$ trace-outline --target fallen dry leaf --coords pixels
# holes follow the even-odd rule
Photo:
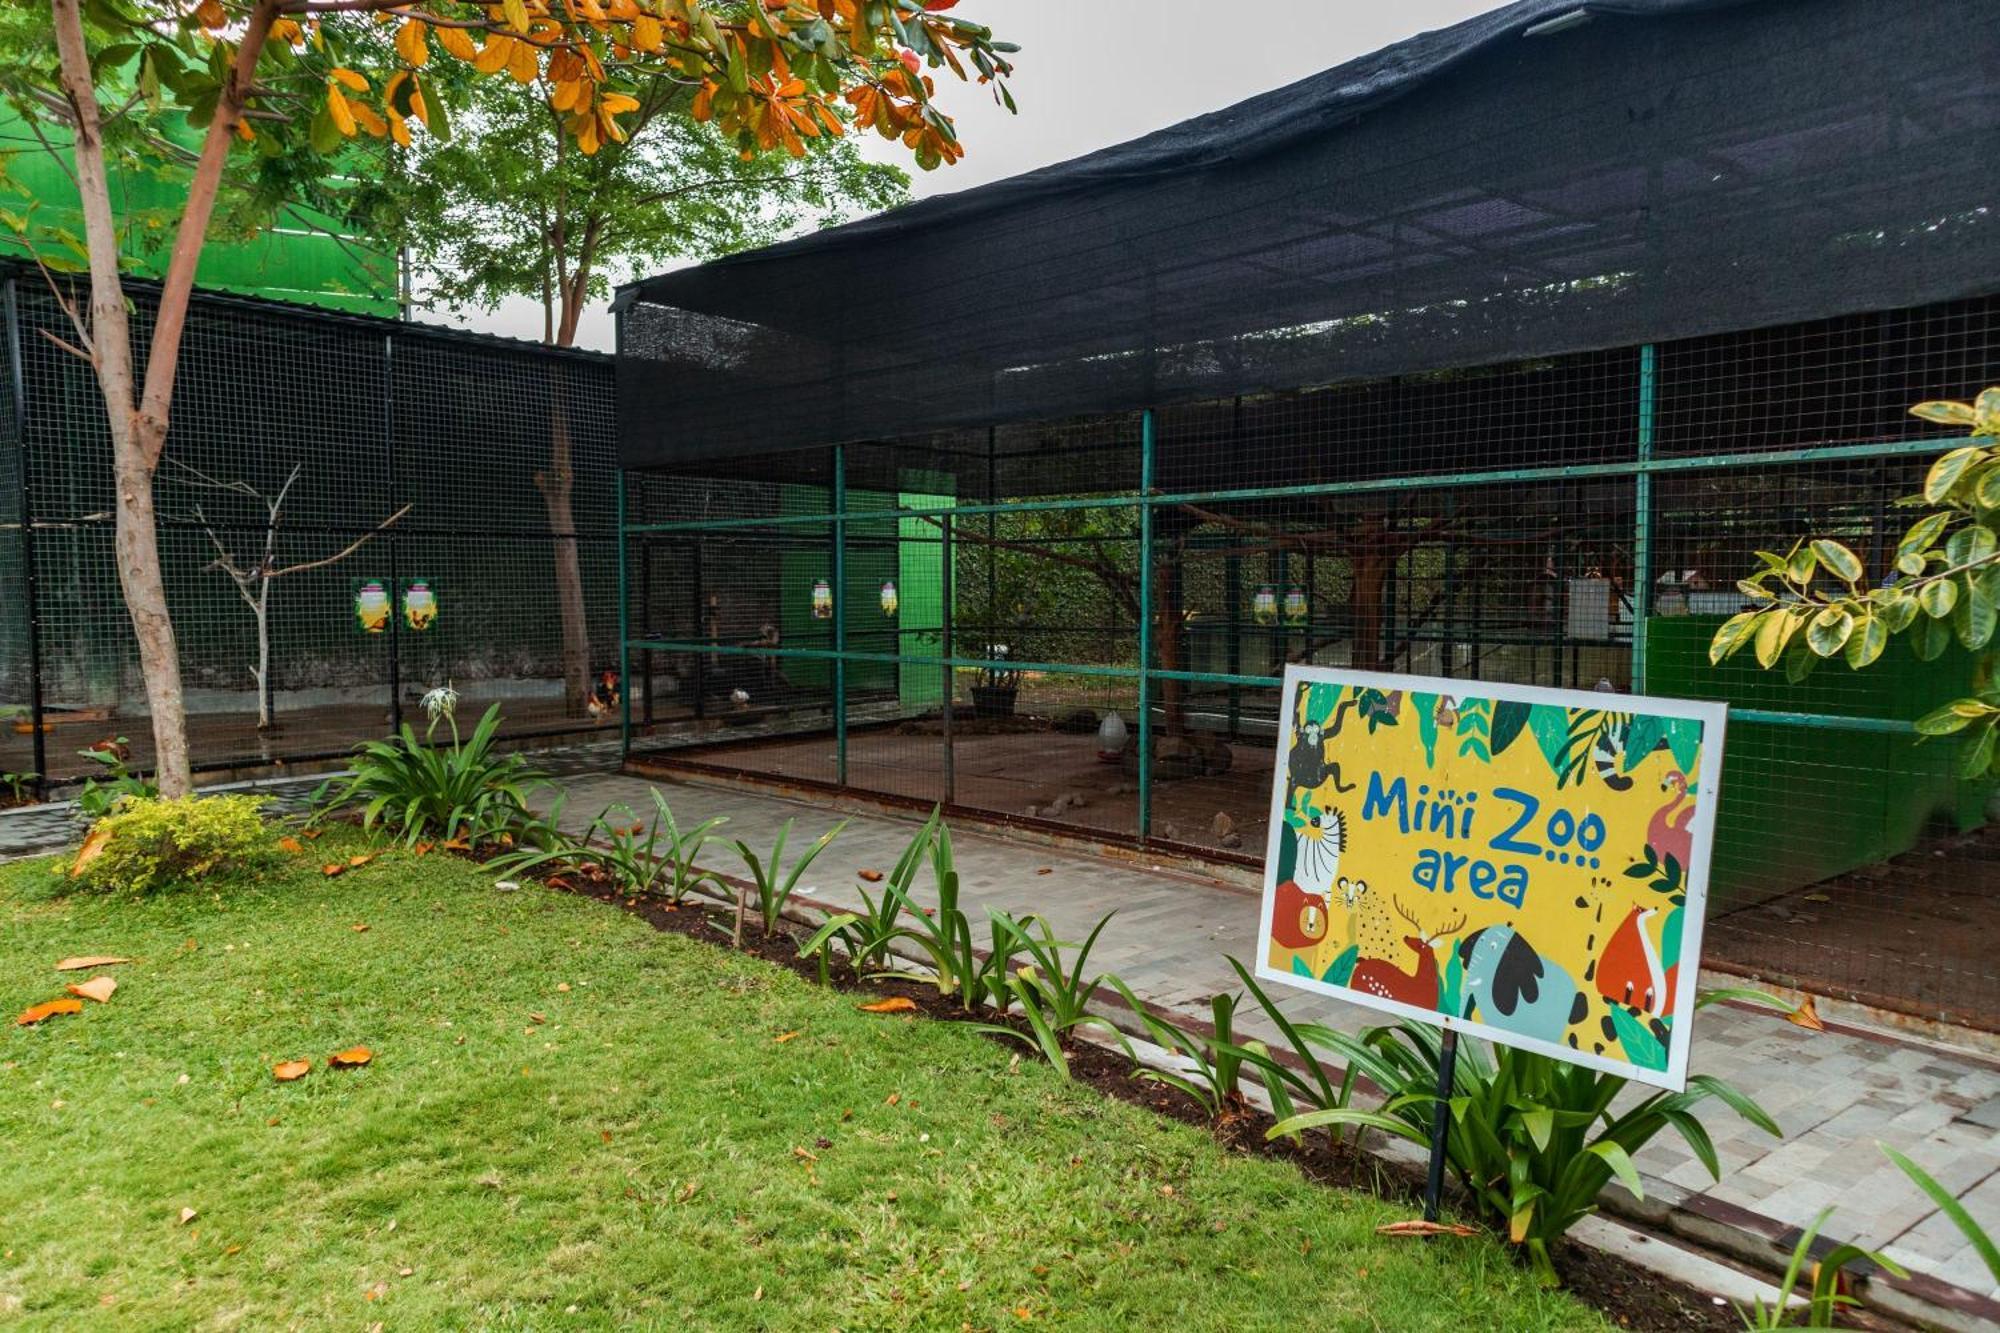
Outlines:
[[[359,867],[367,864],[376,858],[374,853],[367,854],[356,854],[350,857],[348,863],[349,867]]]
[[[1036,874],[1039,876],[1045,876],[1053,873],[1053,867],[1044,866],[1037,869]]]
[[[327,877],[336,877],[345,873],[347,866],[337,863],[329,863],[322,866],[322,874]]]
[[[885,1100],[885,1105],[894,1106],[900,1103],[901,1097],[899,1092],[892,1092]]]
[[[863,880],[870,883],[880,882],[884,877],[883,872],[870,868],[864,868],[857,872],[859,877]]]
[[[1817,1014],[1815,998],[1811,995],[1807,995],[1794,1011],[1786,1015],[1787,1021],[1812,1031],[1824,1031],[1826,1026]]]
[[[556,990],[560,993],[568,993],[572,989],[570,983],[564,982],[556,985]]]
[[[1377,1234],[1396,1236],[1425,1236],[1446,1235],[1467,1237],[1480,1235],[1479,1229],[1470,1226],[1412,1219],[1383,1225],[1376,1228]]]
[[[112,835],[112,829],[101,821],[88,834],[68,872],[69,879],[76,879],[102,854]]]
[[[536,1024],[541,1024],[546,1022],[546,1015],[539,1012],[531,1012],[529,1016],[532,1022]]]
[[[775,1044],[783,1044],[792,1041],[802,1034],[797,1030],[791,1030],[778,1035],[773,1038]]]
[[[609,1130],[600,1130],[602,1141],[608,1144],[612,1142],[613,1137]]]
[[[118,985],[115,979],[107,975],[93,977],[82,983],[71,984],[65,987],[69,994],[101,1003],[107,1002]]]
[[[792,1151],[795,1157],[808,1162],[816,1163],[819,1159],[815,1154],[801,1146],[795,1146]]]
[[[288,835],[278,839],[277,846],[284,852],[295,855],[304,853],[304,846],[296,837]]]
[[[879,1001],[859,1006],[861,1012],[881,1014],[911,1012],[917,1010],[918,1006],[914,1000],[903,996],[892,996]]]
[[[194,1220],[198,1217],[198,1211],[190,1207],[184,1207],[180,1210],[179,1217],[179,1224],[184,1225]]]
[[[372,1051],[364,1046],[356,1046],[335,1053],[329,1057],[328,1063],[330,1068],[343,1068],[356,1067],[368,1064],[372,1059]]]
[[[131,962],[129,958],[117,956],[94,956],[69,957],[59,961],[55,966],[55,970],[60,971],[83,970]]]
[[[274,1078],[278,1081],[294,1081],[303,1077],[311,1070],[311,1062],[307,1060],[291,1060],[278,1063],[273,1068]]]
[[[23,1012],[16,1020],[17,1026],[26,1026],[38,1024],[52,1016],[79,1013],[83,1007],[81,1000],[74,998],[61,998],[48,1001],[32,1006]]]
[[[318,828],[311,828],[303,831],[303,837],[309,840],[314,840],[320,838],[323,834],[325,830]]]
[[[429,842],[419,842],[414,845],[412,849],[413,853],[417,856],[424,856],[429,854],[433,848],[433,844]]]
[[[368,924],[364,922],[355,922],[351,928],[354,933],[366,933],[370,928]]]

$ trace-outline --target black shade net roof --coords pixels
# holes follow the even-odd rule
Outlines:
[[[621,461],[629,468],[667,468],[809,446],[890,439],[1601,349],[1966,297],[2000,290],[2000,2],[1968,0],[1522,0],[1231,107],[1075,160],[637,284],[621,291],[618,390]]]

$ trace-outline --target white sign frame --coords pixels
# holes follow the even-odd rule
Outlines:
[[[1284,672],[1254,973],[1262,980],[1539,1054],[1678,1093],[1686,1088],[1701,957],[1715,820],[1720,803],[1727,703],[1678,699],[1288,664]],[[1683,867],[1686,921],[1682,928],[1681,950],[1666,1070],[1654,1070],[1433,1009],[1427,1009],[1271,967],[1269,963],[1281,842],[1285,834],[1289,755],[1299,688],[1308,683],[1514,701],[1531,704],[1606,710],[1699,721],[1702,725],[1702,800],[1698,801],[1691,824],[1691,865]]]

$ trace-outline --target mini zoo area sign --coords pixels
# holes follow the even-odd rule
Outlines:
[[[1449,1048],[1460,1031],[1677,1091],[1684,1088],[1725,722],[1725,705],[1292,666],[1285,673],[1258,956],[1260,977],[1444,1028]]]

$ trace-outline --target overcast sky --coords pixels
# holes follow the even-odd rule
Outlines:
[[[1261,21],[1254,33],[1226,19],[1232,7],[1209,0],[965,0],[962,10],[1023,47],[1012,84],[1020,114],[1008,115],[979,87],[940,80],[940,100],[956,118],[968,155],[958,166],[912,175],[918,196],[962,189],[1091,152],[1294,81],[1419,32],[1444,27],[1499,4],[1497,0],[1275,0],[1245,9]],[[539,338],[542,324],[539,304],[520,300],[492,313],[470,312],[450,320],[466,327],[525,338]],[[578,334],[581,345],[611,350],[613,329],[607,311],[588,314]],[[871,152],[890,159],[900,149],[871,134]]]

